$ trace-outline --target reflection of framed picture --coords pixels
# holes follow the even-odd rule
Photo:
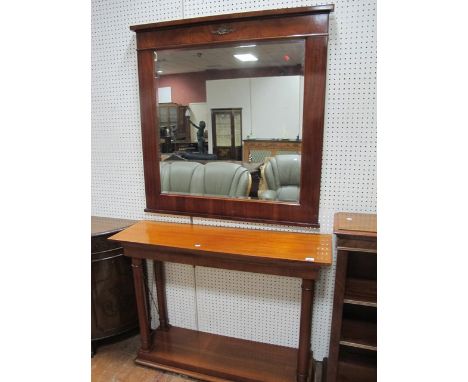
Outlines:
[[[158,102],[161,103],[171,103],[172,101],[171,91],[171,87],[162,87],[158,88]]]

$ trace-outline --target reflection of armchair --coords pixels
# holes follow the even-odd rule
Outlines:
[[[267,190],[259,191],[259,198],[269,200],[292,201],[299,201],[300,182],[301,155],[292,154],[290,155],[280,155],[270,158],[265,164],[262,172],[262,176],[267,186]]]
[[[244,197],[249,194],[251,186],[251,176],[249,170],[239,164],[224,162],[211,162],[204,165],[197,162],[181,161],[173,162],[160,162],[161,180],[161,191],[167,193],[176,193],[198,195],[205,195],[235,197]]]

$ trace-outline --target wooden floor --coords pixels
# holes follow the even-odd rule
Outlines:
[[[181,375],[160,371],[142,366],[138,366],[133,362],[140,344],[138,335],[111,344],[99,346],[95,355],[91,361],[92,382],[196,382],[197,380]],[[321,363],[318,363],[317,369],[314,381],[319,382],[321,378]]]

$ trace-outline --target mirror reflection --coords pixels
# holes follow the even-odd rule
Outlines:
[[[250,198],[276,201],[299,202],[302,128],[304,40],[283,40],[274,42],[248,43],[211,48],[164,50],[155,52],[155,63],[159,118],[161,189],[163,193],[199,195],[213,197]]]

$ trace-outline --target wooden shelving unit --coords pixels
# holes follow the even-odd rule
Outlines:
[[[331,335],[329,356],[325,363],[326,367],[325,382],[371,382],[377,380],[377,241],[376,214],[336,213],[334,231],[337,238],[337,262]]]

